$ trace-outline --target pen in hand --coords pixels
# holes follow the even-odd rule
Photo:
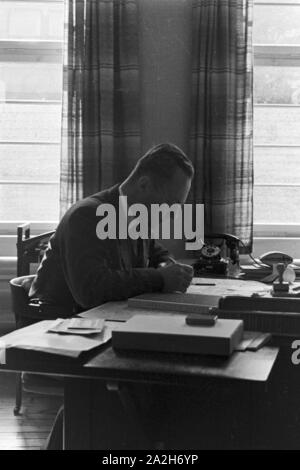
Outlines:
[[[193,276],[193,270],[192,266],[183,264],[177,262],[170,256],[167,261],[160,264],[158,268],[163,278],[164,283],[163,292],[186,292],[186,291],[192,280]]]
[[[159,264],[159,267],[164,268],[171,264],[174,265],[172,264],[177,264],[176,260],[174,258],[170,257],[168,257],[168,260],[163,262]]]

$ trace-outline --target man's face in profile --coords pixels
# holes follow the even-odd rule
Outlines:
[[[162,204],[167,204],[170,208],[174,203],[178,206],[182,206],[185,202],[189,193],[191,185],[191,177],[190,179],[182,169],[177,169],[172,178],[169,179],[165,185],[159,186],[156,183],[156,190],[154,193],[154,203],[161,205]],[[161,215],[159,226],[162,222],[173,224],[179,215],[180,211],[176,210],[175,212],[172,210]],[[152,226],[152,232],[158,229],[158,227]]]
[[[151,203],[160,204],[167,204],[170,206],[174,204],[184,204],[187,198],[191,185],[191,180],[182,169],[178,168],[175,172],[173,176],[163,185],[159,185],[157,182],[153,182],[153,195]]]

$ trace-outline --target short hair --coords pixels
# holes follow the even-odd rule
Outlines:
[[[175,145],[170,143],[162,143],[153,147],[140,158],[135,167],[132,174],[135,178],[147,174],[156,178],[154,181],[159,180],[158,182],[170,180],[178,168],[182,170],[189,178],[193,178],[194,170],[192,163],[183,151]]]

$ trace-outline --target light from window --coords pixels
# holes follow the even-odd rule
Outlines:
[[[300,1],[256,1],[254,7],[254,28],[253,32],[254,48],[254,159],[255,180],[254,201],[254,220],[256,224],[268,224],[288,226],[300,224],[300,27]]]
[[[0,1],[0,221],[49,221],[58,220],[59,212],[59,174],[61,122],[62,72],[62,51],[64,7],[62,0],[32,1]]]

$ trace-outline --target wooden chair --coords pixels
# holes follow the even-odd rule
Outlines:
[[[55,315],[42,312],[39,304],[30,303],[28,295],[31,284],[35,276],[30,274],[30,269],[32,264],[38,264],[41,260],[50,238],[53,235],[54,231],[31,237],[30,234],[30,225],[29,223],[18,226],[17,231],[17,278],[10,280],[10,285],[13,311],[15,316],[16,328],[21,328],[42,320],[43,319],[54,319],[61,315],[59,311]],[[19,414],[22,404],[22,392],[23,390],[35,393],[63,395],[61,383],[59,379],[54,377],[46,377],[33,374],[28,374],[18,373],[16,379],[16,401],[14,411],[15,416]]]

